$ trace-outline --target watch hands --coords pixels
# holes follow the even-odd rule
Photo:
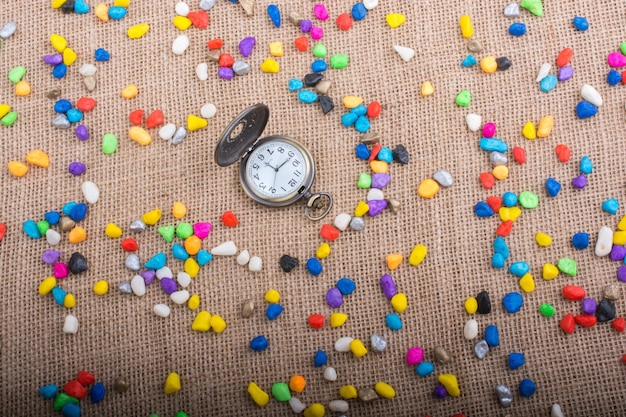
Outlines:
[[[276,170],[277,171],[288,162],[290,161],[291,157],[290,157],[283,162],[277,167],[275,168]]]

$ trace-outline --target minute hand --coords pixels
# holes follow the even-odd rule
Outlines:
[[[288,162],[290,161],[291,157],[289,158],[282,163],[277,167],[274,169],[277,171]]]

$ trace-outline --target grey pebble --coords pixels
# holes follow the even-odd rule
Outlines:
[[[239,60],[238,60],[233,63],[232,68],[236,75],[246,75],[248,74],[250,70],[250,66],[247,62]]]
[[[496,387],[496,394],[499,402],[502,407],[506,408],[510,407],[513,401],[513,395],[511,391],[507,386],[501,384]]]
[[[483,50],[483,46],[482,45],[479,41],[475,40],[471,40],[468,44],[467,46],[469,51],[472,52],[480,52]]]
[[[604,297],[612,301],[614,301],[620,299],[622,294],[621,288],[619,284],[612,284],[605,287],[604,287],[603,291]]]
[[[201,9],[206,11],[210,10],[213,6],[215,6],[217,0],[200,0],[199,7]]]
[[[439,346],[434,349],[434,353],[435,357],[439,363],[445,364],[450,362],[451,360],[451,356],[448,351],[444,348]]]
[[[141,264],[139,258],[136,254],[132,253],[126,257],[125,261],[125,265],[129,270],[133,271],[137,271],[141,269]]]
[[[254,311],[255,307],[255,305],[253,301],[249,299],[247,299],[242,303],[241,310],[241,315],[243,318],[247,318],[251,317]]]
[[[186,136],[187,132],[185,128],[181,126],[181,127],[177,128],[170,142],[170,144],[175,145],[182,143],[182,142]]]
[[[52,120],[52,125],[57,128],[62,129],[68,129],[72,126],[65,114],[60,114]]]
[[[96,88],[96,84],[97,84],[95,76],[91,75],[89,76],[84,77],[83,81],[85,86],[87,90],[91,92],[92,91]]]
[[[360,231],[364,229],[365,225],[364,219],[362,217],[358,217],[354,216],[350,222],[350,226],[353,230],[358,231]]]
[[[9,38],[11,36],[15,33],[17,27],[15,23],[11,21],[8,21],[0,30],[0,38],[5,39]]]
[[[146,229],[146,224],[140,219],[138,219],[131,222],[129,227],[130,231],[137,233],[140,232],[144,232]]]
[[[442,187],[448,187],[452,186],[453,182],[453,178],[452,176],[448,171],[441,169],[434,174],[433,177]]]
[[[120,292],[127,294],[128,294],[132,293],[132,289],[129,281],[123,281],[123,282],[119,284],[118,288]]]
[[[359,389],[358,392],[358,396],[361,401],[365,402],[369,402],[378,399],[378,396],[374,389],[370,388],[365,388],[363,389]]]
[[[504,15],[507,17],[511,18],[518,17],[520,13],[519,6],[517,3],[510,3],[505,7],[504,11]]]
[[[371,347],[373,351],[380,353],[384,351],[387,345],[387,341],[381,336],[377,334],[372,334],[370,342],[371,342]]]
[[[376,144],[379,143],[380,137],[379,133],[374,131],[368,131],[368,132],[364,134],[360,141],[362,143],[368,145]]]
[[[489,154],[490,161],[493,166],[506,165],[508,161],[508,159],[506,155],[502,153],[495,151],[494,151]]]
[[[329,80],[321,80],[320,82],[316,84],[315,88],[318,93],[323,94],[327,94],[332,84],[333,83]]]
[[[487,355],[489,351],[489,347],[486,341],[482,340],[480,341],[474,345],[474,352],[477,358],[480,359],[484,359]]]

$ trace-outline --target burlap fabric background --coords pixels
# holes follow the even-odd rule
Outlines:
[[[624,199],[624,87],[606,85],[606,56],[623,42],[626,4],[616,1],[545,1],[545,17],[535,17],[523,9],[519,20],[529,25],[526,37],[508,36],[509,21],[502,12],[508,1],[384,1],[348,32],[340,32],[333,23],[338,14],[350,11],[353,1],[326,1],[331,18],[321,23],[328,52],[350,55],[347,69],[326,71],[337,108],[325,117],[317,105],[303,105],[287,87],[288,79],[308,74],[313,55],[296,51],[292,40],[301,34],[286,18],[291,10],[311,19],[314,2],[280,1],[284,25],[274,28],[265,12],[268,2],[257,2],[255,17],[246,17],[239,5],[222,0],[210,11],[210,27],[186,31],[192,44],[183,56],[172,55],[171,43],[180,33],[172,24],[175,1],[133,1],[124,20],[103,24],[93,15],[64,15],[44,1],[4,2],[0,22],[15,21],[19,31],[1,45],[0,75],[19,64],[27,66],[32,95],[17,98],[4,74],[0,86],[0,98],[20,113],[14,127],[0,127],[2,166],[39,147],[50,154],[49,169],[33,168],[21,179],[0,170],[0,219],[9,229],[1,243],[1,409],[5,416],[59,415],[36,391],[47,383],[63,384],[82,370],[89,370],[110,389],[102,404],[81,401],[84,416],[172,416],[181,409],[191,416],[291,415],[291,408],[272,399],[263,410],[254,405],[245,390],[251,380],[269,392],[272,384],[302,373],[309,385],[299,397],[305,404],[330,402],[344,383],[366,388],[385,380],[397,389],[397,398],[366,403],[351,401],[349,415],[448,416],[460,411],[469,416],[544,416],[557,401],[568,416],[624,415],[623,336],[604,323],[566,336],[558,327],[560,317],[581,307],[559,295],[563,284],[583,285],[591,296],[601,298],[603,286],[616,282],[616,263],[593,255],[596,233],[603,224],[614,228],[625,209],[613,217],[599,208],[606,198]],[[331,192],[336,202],[325,223],[341,212],[350,213],[367,192],[356,188],[357,176],[370,168],[353,154],[361,135],[340,125],[341,98],[347,94],[381,101],[385,110],[371,125],[386,146],[406,145],[412,157],[409,166],[391,165],[392,181],[384,193],[402,202],[400,213],[367,218],[365,231],[346,231],[333,243],[321,276],[311,277],[303,265],[320,243],[320,224],[304,219],[302,202],[283,209],[270,209],[248,199],[239,185],[238,167],[220,168],[212,161],[215,143],[225,125],[249,104],[265,102],[272,110],[265,134],[284,134],[304,141],[316,159],[318,172],[313,189]],[[143,298],[119,293],[117,286],[134,275],[124,267],[125,252],[102,232],[109,221],[117,223],[131,236],[127,225],[146,211],[161,207],[164,213],[159,225],[177,224],[170,210],[176,200],[188,205],[187,222],[210,221],[215,227],[203,244],[205,250],[230,239],[264,260],[263,272],[251,273],[231,257],[217,258],[203,268],[189,290],[201,296],[201,308],[224,317],[229,326],[223,334],[192,332],[193,311],[173,304],[155,284]],[[72,312],[81,322],[77,335],[61,332],[68,310],[37,294],[37,286],[52,270],[39,259],[48,243],[27,238],[21,230],[22,222],[83,198],[79,185],[88,179],[100,186],[101,196],[83,223],[89,239],[75,246],[64,240],[58,247],[66,261],[74,250],[83,253],[91,264],[88,273],[68,278],[60,285],[78,298]],[[517,280],[505,270],[494,270],[489,263],[498,219],[477,219],[472,205],[488,196],[527,190],[540,194],[540,207],[522,214],[507,240],[513,259],[530,263],[537,286],[517,315],[506,314],[500,303],[504,294],[519,290]],[[207,128],[190,134],[176,147],[154,136],[152,144],[143,148],[128,139],[129,111],[163,109],[166,121],[181,125],[209,101],[219,109]],[[490,169],[488,154],[478,149],[479,134],[468,131],[464,117],[471,111],[497,123],[499,138],[527,149],[527,164],[510,163],[510,177],[487,192],[478,183],[478,174]],[[414,268],[405,261],[392,275],[409,300],[402,331],[388,331],[383,318],[392,308],[378,287],[388,253],[409,254],[415,244],[425,244],[429,251],[424,263]],[[217,65],[209,63],[211,75],[204,83],[195,77],[196,64],[207,61],[207,40],[222,36],[225,50],[238,57],[237,43],[245,36],[257,37],[249,75],[228,81],[216,78]],[[494,312],[478,318],[481,334],[489,323],[499,325],[501,345],[479,361],[461,332],[467,319],[462,301],[482,290],[490,291]],[[73,102],[85,94],[98,100],[97,108],[84,116],[92,138],[80,143],[70,131],[52,128],[53,104],[44,94],[55,87]],[[489,74],[459,65],[468,52],[457,23],[461,14],[472,16],[476,37],[486,48],[475,56],[508,56],[514,64],[508,71]],[[343,275],[354,279],[358,287],[339,310],[351,316],[344,327],[312,330],[305,321],[312,312],[330,316],[324,294]],[[573,48],[574,78],[545,95],[534,81],[542,62],[552,63],[563,47]],[[64,35],[79,57],[63,80],[54,79],[40,57],[53,52],[47,39],[52,32]],[[431,361],[435,346],[447,347],[455,359],[423,380],[403,361],[407,348],[421,345]],[[388,339],[387,351],[359,358],[333,351],[334,340],[347,335],[367,342],[374,331]],[[583,83],[594,85],[606,101],[595,118],[578,121],[574,110]],[[416,194],[418,183],[441,168],[451,171],[456,183],[427,201]],[[541,279],[542,264],[567,256],[576,259],[580,270],[576,278],[561,276],[550,283]],[[97,89],[88,94],[77,71],[102,46],[113,58],[97,64]],[[550,137],[529,142],[520,135],[524,122],[553,114],[556,123]],[[454,373],[459,379],[462,396],[438,401],[431,397],[438,373]],[[170,249],[152,226],[137,238],[141,260]],[[283,41],[285,52],[278,75],[260,72],[270,41]],[[280,291],[285,312],[274,322],[266,320],[264,294],[270,287]],[[569,185],[584,154],[595,163],[587,188],[577,191]],[[317,348],[325,350],[339,378],[328,383],[312,362]],[[501,409],[493,393],[496,384],[507,384],[516,394],[511,409]],[[116,133],[120,143],[115,155],[102,155],[99,143],[106,132]],[[164,379],[171,371],[181,375],[182,390],[174,395],[163,394]],[[580,230],[592,235],[591,249],[579,251],[570,246],[570,237]],[[152,27],[143,39],[128,40],[126,28],[144,21]],[[549,175],[563,182],[559,198],[547,198],[543,185]],[[284,253],[300,258],[301,265],[288,275],[277,264]],[[516,388],[524,377],[536,381],[537,394],[522,399]],[[527,362],[521,369],[509,371],[506,357],[512,351],[524,352]],[[249,320],[240,318],[240,302],[247,297],[257,301],[257,311]],[[234,210],[241,223],[235,230],[224,227],[219,220],[224,210]],[[248,342],[261,333],[271,341],[267,352],[252,352]],[[462,88],[473,92],[470,108],[457,108],[453,99]],[[407,64],[393,51],[393,44],[413,47],[417,55]],[[572,149],[572,161],[559,164],[553,150],[561,142]],[[387,13],[404,13],[408,22],[393,30],[385,23]],[[77,179],[67,172],[68,163],[77,160],[87,163],[87,172]],[[172,316],[163,320],[152,313],[153,305],[163,302],[172,304]],[[537,230],[552,234],[554,244],[540,249],[533,240]],[[111,291],[103,297],[93,294],[92,285],[101,278],[110,281]],[[542,318],[537,309],[542,302],[552,303],[558,312],[554,318]],[[590,20],[588,32],[577,32],[570,21],[579,14]],[[119,95],[129,82],[137,85],[141,93],[130,101]],[[116,376],[127,380],[131,388],[122,395],[111,390]],[[434,83],[435,96],[423,98],[418,90],[425,79]],[[177,273],[183,264],[169,256],[169,266]],[[616,302],[618,315],[626,314],[624,299]]]

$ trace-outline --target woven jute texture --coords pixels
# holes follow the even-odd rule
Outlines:
[[[365,403],[351,399],[349,416],[447,416],[461,412],[468,416],[547,416],[553,403],[559,403],[567,416],[626,415],[623,337],[606,322],[565,335],[558,322],[566,313],[580,314],[580,303],[565,300],[560,293],[565,284],[579,285],[599,301],[606,285],[615,284],[618,263],[593,255],[597,232],[604,225],[615,229],[624,209],[613,216],[600,209],[607,198],[624,199],[624,87],[606,84],[607,57],[625,38],[626,3],[616,0],[545,1],[543,18],[524,11],[512,21],[502,15],[508,1],[383,1],[344,33],[334,25],[337,15],[352,10],[353,1],[328,0],[329,20],[317,21],[310,1],[279,1],[283,24],[276,29],[266,14],[268,1],[257,1],[255,16],[247,17],[239,4],[220,0],[211,11],[208,29],[188,28],[190,47],[181,57],[171,53],[172,42],[181,32],[173,26],[175,1],[132,1],[125,19],[103,23],[93,15],[64,14],[44,1],[25,0],[0,5],[0,24],[13,20],[19,28],[0,48],[0,102],[9,103],[20,115],[13,127],[0,126],[0,220],[9,230],[0,244],[1,415],[10,416],[60,415],[36,390],[47,383],[62,386],[83,369],[92,372],[109,390],[101,404],[80,400],[84,416],[172,416],[182,409],[191,416],[233,416],[292,415],[289,405],[272,399],[264,409],[255,405],[246,390],[252,380],[269,393],[273,384],[301,374],[308,380],[306,390],[297,396],[304,404],[329,403],[346,383],[365,390],[384,380],[396,389],[397,397]],[[212,160],[217,140],[230,120],[253,103],[267,103],[271,113],[264,135],[285,135],[302,141],[315,158],[317,173],[312,191],[328,191],[335,199],[330,215],[319,223],[305,219],[303,201],[284,208],[269,208],[251,200],[240,187],[238,163],[222,169]],[[164,251],[174,276],[184,267],[157,231],[157,226],[210,221],[214,227],[202,245],[206,251],[229,239],[263,260],[263,271],[253,273],[230,257],[216,257],[202,268],[187,290],[201,297],[200,309],[222,316],[228,325],[222,334],[193,332],[190,327],[197,312],[174,304],[154,282],[143,297],[121,293],[117,287],[135,275],[125,267],[121,240],[105,237],[104,227],[113,221],[138,242],[141,262]],[[391,183],[383,190],[386,197],[400,201],[400,210],[365,218],[365,230],[341,232],[316,278],[304,266],[322,242],[319,229],[341,212],[351,213],[368,192],[355,186],[360,173],[370,173],[368,163],[355,157],[354,148],[363,135],[341,125],[344,95],[362,96],[366,104],[378,99],[384,110],[370,125],[387,148],[403,143],[410,152],[409,165],[390,164]],[[40,261],[48,242],[28,238],[21,225],[71,201],[84,202],[80,184],[88,179],[99,186],[100,198],[82,223],[88,238],[80,244],[70,244],[64,231],[58,247],[63,263],[77,250],[89,260],[89,271],[60,280],[58,285],[77,298],[71,311],[37,292],[41,280],[52,275],[52,267]],[[539,207],[523,211],[506,240],[511,252],[508,262],[526,260],[537,285],[517,314],[508,314],[500,303],[505,293],[522,291],[514,274],[491,267],[492,247],[499,218],[477,219],[472,206],[489,196],[528,190],[539,194]],[[295,11],[323,29],[328,54],[349,54],[348,68],[325,71],[336,108],[325,116],[317,104],[305,105],[287,88],[289,79],[309,74],[313,55],[296,50],[292,41],[303,33],[287,19]],[[162,109],[166,121],[181,126],[208,101],[219,109],[207,128],[189,133],[181,145],[171,145],[151,129],[153,142],[144,148],[128,138],[130,111]],[[473,112],[498,125],[497,138],[526,149],[527,163],[516,164],[509,151],[509,177],[486,191],[478,181],[479,174],[491,170],[489,155],[477,146],[481,134],[466,129],[465,116]],[[476,316],[481,339],[488,324],[498,325],[501,344],[480,361],[473,353],[474,342],[463,338],[465,299],[486,289],[492,298],[492,313]],[[53,103],[45,93],[56,88],[73,103],[83,95],[97,99],[97,107],[83,117],[91,138],[79,142],[72,131],[53,128]],[[217,77],[218,64],[208,61],[207,40],[222,37],[223,50],[239,60],[238,42],[249,35],[256,38],[249,74],[225,81]],[[507,56],[513,64],[509,70],[486,75],[479,67],[463,68],[459,65],[469,52],[457,22],[463,13],[472,17],[476,38],[485,48],[475,58]],[[564,47],[573,48],[574,77],[545,94],[534,80],[541,63],[553,63]],[[54,52],[48,40],[51,33],[62,34],[79,57],[64,79],[56,80],[40,57]],[[388,330],[384,317],[393,311],[378,282],[388,272],[409,301],[401,331]],[[339,337],[361,338],[369,349],[373,332],[387,339],[387,350],[357,358],[332,347]],[[8,174],[6,164],[40,148],[50,155],[50,168],[32,167],[22,179]],[[574,110],[585,82],[601,93],[604,103],[595,117],[579,121]],[[453,174],[454,184],[427,200],[417,195],[418,184],[442,168]],[[337,310],[327,307],[324,294],[343,276],[355,280],[356,289]],[[523,124],[553,114],[555,126],[548,138],[527,141],[521,134]],[[576,278],[561,274],[553,281],[542,280],[542,267],[567,256],[579,264]],[[404,360],[408,348],[422,346],[426,360],[435,362],[435,373],[423,379]],[[432,393],[442,372],[457,376],[462,395],[437,401]],[[25,65],[32,95],[18,98],[5,74],[16,65]],[[137,235],[128,230],[131,222],[156,207],[164,211],[160,222]],[[259,66],[269,55],[269,42],[283,42],[279,74],[262,73]],[[265,318],[265,291],[279,290],[284,311],[274,322]],[[312,360],[319,348],[325,351],[339,378],[327,382]],[[595,164],[586,189],[571,187],[584,154]],[[97,88],[87,92],[77,69],[86,62],[97,65]],[[507,385],[514,393],[513,406],[503,410],[494,394],[497,384]],[[163,394],[164,379],[172,372],[179,373],[183,389],[172,395]],[[119,147],[112,156],[101,153],[102,136],[110,131],[119,138]],[[406,259],[416,244],[424,244],[429,252],[420,266],[410,266]],[[590,249],[576,251],[570,243],[574,232],[590,233]],[[127,28],[145,21],[151,29],[142,39],[128,39]],[[543,186],[549,176],[563,183],[559,196],[549,199]],[[288,274],[277,263],[284,253],[300,259],[300,265]],[[527,23],[528,33],[519,39],[509,35],[507,28],[515,20]],[[252,352],[248,343],[258,335],[266,335],[270,346],[265,352]],[[518,384],[527,377],[538,387],[531,399],[518,394]],[[513,372],[506,364],[510,352],[523,352],[526,364]],[[62,332],[66,315],[75,314],[80,324],[77,335]],[[334,311],[350,315],[344,327],[331,328],[327,320]],[[453,355],[450,364],[436,364],[433,351],[441,345]],[[571,161],[560,163],[553,150],[560,142],[571,148]],[[258,305],[253,317],[242,319],[239,305],[248,298]],[[455,95],[466,88],[473,98],[469,108],[456,107]],[[75,178],[66,169],[72,160],[86,163],[87,173]],[[403,13],[407,22],[392,30],[384,19],[390,13]],[[585,33],[574,30],[572,20],[575,15],[587,16],[591,26]],[[310,329],[306,318],[316,312],[327,318],[323,329]],[[239,217],[237,228],[226,228],[219,219],[229,209]],[[553,245],[541,249],[533,238],[539,230],[552,235]],[[396,270],[388,271],[385,258],[395,252],[406,258]],[[96,296],[92,285],[103,278],[111,284],[109,294]],[[410,46],[417,53],[405,63],[392,46]],[[200,62],[209,62],[209,80],[199,81],[194,71]],[[155,316],[152,307],[162,302],[173,309],[168,319]],[[130,83],[138,85],[139,95],[127,101],[119,93]],[[171,207],[178,200],[189,209],[181,221],[173,217]],[[95,62],[94,51],[102,46],[112,54],[110,62]],[[541,303],[552,303],[557,313],[550,319],[539,314]],[[431,80],[436,92],[430,97],[420,96],[421,83]],[[126,393],[112,391],[116,377],[130,384]],[[626,314],[624,298],[614,301],[618,316]]]

